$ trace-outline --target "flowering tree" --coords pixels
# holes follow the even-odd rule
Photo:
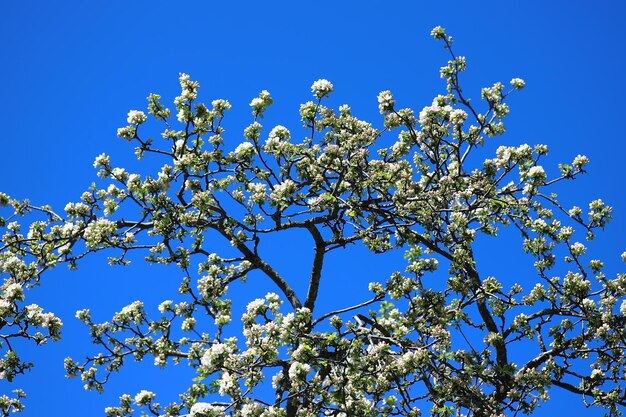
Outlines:
[[[273,100],[266,90],[251,102],[253,121],[244,131],[245,141],[229,152],[224,144],[222,121],[231,104],[224,100],[213,100],[210,107],[197,101],[199,84],[184,74],[180,75],[181,95],[175,98],[176,122],[155,93],[148,96],[148,113],[165,127],[160,140],[145,139],[141,130],[149,118],[143,111],[129,111],[128,126],[118,129],[118,137],[135,144],[138,158],[153,156],[169,160],[155,176],[140,175],[115,166],[105,153],[94,162],[104,186],[93,185],[77,202],[67,204],[63,213],[0,194],[2,236],[0,266],[4,280],[0,302],[1,377],[10,381],[32,367],[13,349],[13,339],[27,339],[37,344],[60,339],[61,319],[28,301],[28,289],[38,285],[44,271],[63,264],[76,269],[81,259],[94,252],[107,251],[112,265],[126,265],[132,252],[144,253],[146,263],[173,264],[184,274],[176,299],[163,301],[157,311],[147,311],[140,300],[128,305],[105,323],[94,323],[88,309],[75,314],[88,328],[99,353],[64,362],[68,377],[80,377],[87,390],[104,391],[106,381],[128,361],[150,359],[158,366],[186,363],[194,368],[198,376],[175,403],[158,404],[155,393],[145,391],[120,397],[119,404],[105,409],[106,415],[287,417],[294,416],[494,416],[531,414],[553,388],[565,389],[615,417],[626,404],[626,274],[608,278],[602,261],[586,259],[584,241],[608,223],[612,209],[597,199],[586,209],[561,205],[551,193],[555,184],[582,175],[588,158],[578,155],[571,164],[560,164],[560,177],[549,178],[539,162],[548,152],[546,145],[502,147],[484,160],[483,142],[504,134],[508,94],[525,86],[521,79],[512,79],[510,89],[499,83],[482,90],[482,104],[475,106],[465,96],[458,81],[466,60],[452,52],[452,39],[438,26],[431,33],[450,53],[451,59],[440,71],[448,90],[419,112],[397,106],[389,90],[377,96],[384,127],[380,130],[352,115],[348,105],[335,110],[323,105],[334,85],[323,79],[312,84],[313,100],[299,107],[307,137],[296,140],[285,126],[274,126],[266,136],[260,122]],[[324,311],[316,305],[326,255],[352,244],[363,244],[376,253],[403,249],[408,264],[384,282],[369,283],[370,298],[334,311]],[[473,249],[478,235],[495,236],[501,227],[515,227],[522,236],[524,252],[533,257],[537,277],[512,286],[483,275]],[[267,236],[296,228],[309,235],[314,247],[306,294],[300,294],[259,252]],[[276,289],[248,304],[240,334],[235,336],[229,285],[253,273],[267,277]],[[0,412],[5,416],[22,409],[20,392],[0,398]],[[382,147],[380,138],[395,130],[397,139],[390,147]]]

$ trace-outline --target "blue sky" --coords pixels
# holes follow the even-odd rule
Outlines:
[[[267,123],[282,124],[298,132],[298,104],[310,100],[310,84],[321,77],[334,82],[331,105],[350,104],[356,115],[381,126],[375,97],[381,91],[391,89],[400,105],[420,109],[431,102],[433,96],[445,92],[437,70],[448,61],[446,52],[428,36],[433,26],[443,25],[456,40],[456,51],[469,58],[464,90],[478,100],[480,88],[518,76],[526,80],[527,89],[511,98],[507,133],[497,144],[545,143],[552,149],[545,168],[570,161],[580,152],[590,157],[589,175],[557,190],[565,202],[583,204],[600,196],[615,208],[614,221],[591,249],[613,266],[626,248],[626,196],[623,185],[626,138],[621,101],[626,94],[623,78],[626,52],[626,7],[623,2],[541,1],[422,2],[418,1],[321,1],[311,2],[106,1],[6,2],[0,7],[0,123],[0,192],[59,208],[78,198],[96,177],[92,165],[95,156],[106,151],[120,166],[137,166],[131,146],[116,137],[116,129],[124,125],[128,109],[144,109],[146,96],[153,91],[170,101],[178,91],[178,72],[186,72],[201,83],[200,97],[207,101],[217,98],[229,99],[233,107],[225,122],[233,147],[242,140],[241,130],[250,120],[249,101],[263,89],[271,91],[276,104],[268,112]],[[178,276],[171,277],[172,270],[138,265],[123,270],[106,268],[102,257],[71,274],[62,268],[45,276],[42,287],[33,291],[32,300],[60,314],[65,324],[63,342],[26,352],[37,365],[31,374],[17,380],[29,395],[25,417],[97,416],[122,393],[150,389],[158,392],[164,403],[186,386],[191,374],[189,369],[154,370],[151,366],[134,365],[116,376],[106,395],[83,392],[80,381],[63,379],[62,359],[69,355],[80,358],[89,349],[87,333],[73,318],[75,310],[91,306],[96,319],[104,321],[129,302],[142,298],[155,305],[178,286]],[[331,305],[338,292],[375,279],[384,280],[393,268],[394,257],[373,259],[356,249],[347,256],[333,258],[324,300]],[[300,250],[307,247],[294,236],[286,236],[287,242],[276,242],[272,257],[292,260],[284,267],[297,269]],[[579,398],[554,393],[554,399],[538,415],[581,412]],[[492,248],[485,249],[486,269],[528,268],[498,264]],[[503,250],[519,251],[520,242],[513,237]],[[601,413],[587,410],[589,417]],[[0,384],[0,392],[10,387]]]

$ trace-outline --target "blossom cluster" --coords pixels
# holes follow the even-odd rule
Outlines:
[[[321,99],[328,96],[332,92],[334,87],[332,83],[325,79],[319,79],[312,84],[311,89],[317,99]]]

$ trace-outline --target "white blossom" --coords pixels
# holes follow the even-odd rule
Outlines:
[[[316,98],[320,99],[324,97],[329,95],[333,90],[333,84],[325,79],[320,79],[312,83],[311,90]]]
[[[254,108],[259,108],[261,107],[263,103],[262,99],[258,98],[253,98],[249,105]]]
[[[117,131],[117,135],[118,137],[123,139],[130,140],[134,137],[135,133],[136,132],[134,127],[132,126],[128,126],[126,127],[118,128]]]
[[[161,302],[158,307],[159,312],[160,312],[163,314],[171,309],[173,302],[172,300],[166,300],[162,302]]]
[[[253,108],[253,114],[258,115],[262,115],[265,109],[266,109],[273,103],[273,99],[272,99],[270,94],[267,90],[263,90],[257,98],[252,99],[249,105]]]
[[[242,417],[256,417],[260,416],[263,411],[263,406],[257,403],[248,403],[243,406],[241,412]]]
[[[155,398],[155,394],[153,392],[145,390],[141,390],[134,398],[134,402],[138,405],[146,405],[148,404]]]
[[[211,368],[216,365],[228,355],[233,353],[233,348],[227,344],[223,343],[214,343],[210,348],[206,350],[201,359],[201,365],[207,368]]]
[[[454,109],[450,114],[450,121],[454,124],[460,125],[464,123],[468,116],[467,112],[461,109]]]
[[[190,409],[190,417],[219,417],[224,415],[224,408],[220,406],[215,406],[209,403],[201,402],[196,402]]]
[[[194,328],[196,324],[196,319],[192,317],[188,317],[190,318],[186,318],[181,325],[182,332],[183,331],[192,331]]]
[[[581,169],[589,163],[589,159],[586,156],[578,154],[574,159],[572,163],[573,166],[579,169]]]
[[[534,166],[528,170],[527,175],[534,183],[541,183],[545,182],[546,178],[546,174],[542,166]]]
[[[444,39],[446,35],[445,34],[445,29],[440,26],[436,26],[436,27],[432,29],[430,34],[436,39]]]
[[[444,98],[438,95],[433,101],[431,106],[425,106],[419,114],[419,121],[420,125],[424,126],[432,122],[437,120],[438,118],[447,116],[452,111],[452,107],[448,105],[443,105]]]
[[[511,79],[510,83],[515,89],[520,90],[524,88],[525,86],[525,82],[523,79],[519,78],[515,78]]]
[[[395,105],[395,101],[392,96],[391,91],[387,90],[379,93],[378,97],[379,109],[380,114],[386,114],[392,111]]]
[[[213,100],[211,104],[214,110],[219,112],[223,112],[231,109],[231,104],[226,100],[220,99],[216,99],[218,100]]]
[[[240,157],[243,158],[248,158],[253,155],[255,151],[254,146],[252,143],[248,142],[243,142],[237,146],[234,152]]]
[[[570,246],[570,250],[572,254],[572,255],[577,256],[584,254],[586,250],[586,248],[583,244],[579,242],[576,242]]]
[[[604,377],[604,373],[599,369],[593,369],[590,375],[590,378],[593,379],[600,379]]]
[[[263,183],[249,183],[247,187],[247,191],[251,193],[250,201],[254,203],[259,204],[263,203],[267,198],[267,185]]]
[[[102,153],[95,158],[93,165],[94,168],[105,167],[107,167],[110,163],[110,157],[104,153]]]
[[[297,387],[302,385],[311,369],[310,365],[296,361],[291,364],[288,372],[289,378],[292,384]]]
[[[291,137],[289,130],[283,126],[279,125],[273,128],[270,132],[265,144],[265,151],[270,153],[282,150],[280,145],[289,140]]]
[[[4,315],[12,306],[12,304],[6,300],[1,298],[0,299],[0,316]]]
[[[127,121],[130,124],[138,125],[144,123],[147,119],[147,117],[143,111],[134,110],[130,110],[128,114]]]
[[[87,246],[91,247],[95,247],[105,242],[110,239],[117,229],[117,225],[113,221],[103,218],[101,218],[90,224],[84,230],[83,236],[86,241]]]
[[[15,283],[11,283],[5,287],[2,294],[2,298],[10,302],[15,301],[24,301],[24,292],[21,284]]]
[[[280,371],[272,377],[272,386],[274,389],[278,389],[281,385],[284,378],[284,375],[282,370]]]
[[[274,185],[270,198],[275,201],[278,201],[289,198],[295,191],[296,189],[295,181],[288,179],[283,182],[279,184]]]

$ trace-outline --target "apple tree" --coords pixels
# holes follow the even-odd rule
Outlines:
[[[401,107],[389,90],[378,94],[379,128],[354,116],[346,104],[334,110],[325,104],[334,87],[327,79],[312,84],[312,100],[301,105],[299,115],[304,130],[292,133],[284,126],[263,126],[262,121],[274,101],[266,90],[251,101],[252,119],[239,144],[223,130],[230,102],[218,98],[207,105],[198,100],[199,83],[181,73],[181,93],[174,101],[174,116],[155,93],[148,97],[147,111],[131,110],[116,136],[134,145],[137,157],[162,161],[162,168],[156,173],[128,172],[103,153],[94,160],[99,179],[77,200],[59,210],[0,195],[1,216],[0,271],[3,277],[0,305],[0,377],[11,382],[34,366],[14,348],[16,338],[39,345],[61,339],[62,319],[28,301],[28,289],[45,283],[45,271],[63,265],[75,270],[91,253],[106,252],[111,265],[127,265],[134,253],[149,263],[171,265],[182,277],[179,290],[153,311],[140,300],[124,307],[107,322],[94,321],[88,308],[75,314],[88,328],[95,351],[65,361],[67,376],[79,378],[86,390],[102,391],[128,361],[153,361],[155,366],[192,366],[197,376],[172,403],[161,403],[156,393],[145,390],[123,396],[104,411],[107,416],[289,417],[302,416],[510,416],[533,413],[554,389],[567,390],[589,405],[605,408],[607,415],[618,416],[626,405],[626,274],[606,275],[604,261],[587,257],[587,245],[611,219],[611,208],[599,199],[585,207],[568,206],[553,195],[559,184],[584,174],[588,159],[581,155],[558,166],[560,174],[551,178],[541,164],[549,150],[546,145],[499,146],[494,154],[483,145],[504,135],[509,95],[525,87],[520,78],[481,89],[481,102],[470,101],[460,83],[467,61],[452,50],[452,39],[438,26],[431,33],[451,55],[439,73],[446,82],[445,91],[421,110]],[[373,252],[404,251],[407,263],[390,276],[368,284],[370,297],[330,312],[317,303],[327,255],[353,245],[364,245]],[[507,277],[485,276],[475,250],[477,239],[497,239],[501,229],[510,227],[520,234],[519,246],[534,262],[535,274],[513,285]],[[303,294],[261,254],[269,236],[297,230],[310,241],[312,263],[297,275],[309,283]],[[229,288],[253,273],[269,281],[275,290],[250,301],[241,317],[232,314],[239,295]],[[0,397],[0,411],[4,417],[21,410],[24,393],[17,389],[13,395]],[[161,127],[160,138],[143,134],[149,124]]]

